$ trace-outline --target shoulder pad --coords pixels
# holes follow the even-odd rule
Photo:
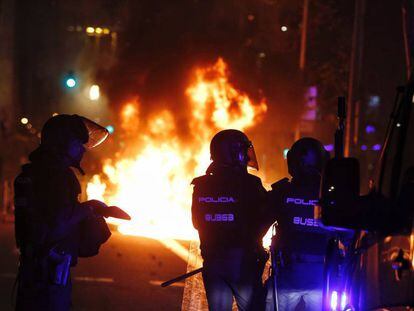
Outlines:
[[[191,185],[195,185],[199,183],[200,181],[201,183],[201,180],[205,178],[206,175],[201,176],[197,177],[192,180]]]
[[[281,187],[287,186],[289,184],[289,180],[288,178],[284,178],[276,182],[271,185],[272,189],[272,190],[276,190]]]
[[[21,167],[23,172],[27,172],[31,170],[32,166],[30,163],[26,163],[28,164],[23,164]]]
[[[262,182],[260,178],[260,177],[257,176],[249,173],[248,176],[250,178],[253,180],[257,181],[255,182],[260,182],[260,183]]]
[[[249,174],[248,173],[248,177],[252,183],[253,183],[257,186],[263,187],[263,184],[261,178],[255,175]]]

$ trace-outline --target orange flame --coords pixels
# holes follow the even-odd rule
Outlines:
[[[267,105],[263,99],[258,105],[254,105],[246,94],[240,92],[231,85],[228,80],[228,71],[227,66],[223,59],[219,58],[217,62],[211,67],[196,70],[196,82],[188,88],[187,93],[192,99],[192,110],[195,123],[200,121],[204,123],[212,121],[215,127],[219,129],[230,128],[242,130],[249,127],[253,126],[258,117],[267,111]],[[208,114],[209,110],[211,110],[212,114]]]
[[[256,104],[245,94],[236,89],[228,80],[228,69],[223,59],[219,58],[213,66],[196,69],[194,80],[187,89],[191,119],[188,126],[193,134],[191,142],[181,140],[176,130],[176,120],[173,111],[167,110],[158,111],[148,120],[148,124],[137,131],[139,120],[139,102],[136,100],[126,103],[121,110],[121,126],[124,131],[135,133],[134,141],[129,141],[130,146],[141,142],[139,150],[133,157],[121,157],[115,160],[106,160],[101,175],[95,175],[87,185],[87,194],[89,199],[100,199],[111,205],[116,205],[126,210],[133,217],[130,222],[111,220],[118,225],[118,230],[122,233],[161,239],[197,239],[197,234],[191,223],[191,199],[192,189],[190,185],[192,178],[203,174],[210,162],[209,155],[209,142],[215,132],[227,128],[244,129],[254,126],[267,109],[265,101]]]
[[[126,103],[123,107],[121,111],[121,128],[127,133],[131,134],[131,132],[135,132],[138,128],[139,124],[139,116],[138,103],[138,99],[134,99],[133,101]]]

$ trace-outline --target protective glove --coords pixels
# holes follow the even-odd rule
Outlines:
[[[104,203],[100,201],[96,200],[91,200],[81,203],[81,205],[83,205],[88,208],[92,210],[94,215],[102,216],[106,218],[111,217],[128,220],[132,219],[131,218],[127,213],[118,207],[114,206],[108,206]]]

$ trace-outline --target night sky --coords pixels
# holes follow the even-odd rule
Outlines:
[[[305,87],[316,85],[318,90],[318,117],[311,134],[328,144],[332,143],[333,131],[336,125],[336,97],[348,94],[355,2],[349,0],[310,0],[307,42],[306,64],[303,73],[298,69],[302,23],[303,1],[240,1],[149,1],[76,1],[64,2],[43,0],[34,2],[14,1],[15,10],[7,25],[12,39],[14,68],[13,104],[16,115],[30,115],[35,128],[39,128],[46,118],[55,112],[82,113],[91,116],[100,112],[104,122],[114,122],[120,105],[131,98],[140,97],[143,116],[163,107],[173,108],[181,126],[180,130],[184,137],[188,129],[185,91],[196,67],[214,63],[220,55],[229,65],[231,82],[255,100],[266,97],[269,108],[266,117],[259,126],[249,132],[262,150],[280,171],[283,167],[282,151],[294,141],[295,126],[299,123],[303,111]],[[400,1],[367,1],[363,18],[360,77],[355,97],[361,102],[361,130],[368,123],[375,123],[379,130],[373,139],[360,134],[360,143],[373,144],[381,141],[386,120],[379,112],[363,114],[371,96],[380,96],[381,111],[390,111],[395,87],[405,81],[405,66],[403,48]],[[97,110],[84,104],[75,93],[62,87],[62,81],[69,72],[74,72],[84,84],[94,80],[101,85],[105,98],[105,107]],[[112,35],[98,37],[86,36],[84,31],[88,26],[107,27],[117,36],[114,48]],[[288,31],[281,31],[281,26],[286,26]],[[78,26],[82,31],[74,31]]]

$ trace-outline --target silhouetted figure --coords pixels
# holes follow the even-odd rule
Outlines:
[[[261,277],[266,256],[262,246],[263,227],[260,221],[263,212],[266,193],[259,178],[247,172],[247,166],[258,168],[253,146],[244,133],[236,130],[223,130],[215,135],[211,142],[210,149],[212,162],[205,175],[193,180],[194,188],[192,206],[192,217],[194,226],[198,231],[201,244],[201,253],[204,261],[203,278],[210,310],[219,311],[232,310],[233,296],[240,310],[261,310],[263,302],[263,292]]]
[[[105,128],[83,117],[76,115],[57,115],[48,120],[42,129],[40,146],[29,155],[30,163],[23,165],[22,171],[15,180],[15,232],[17,246],[20,250],[16,310],[69,310],[71,305],[71,288],[70,267],[76,266],[78,256],[92,256],[98,253],[99,248],[111,235],[102,216],[96,216],[93,209],[107,207],[104,203],[94,200],[80,203],[78,199],[81,192],[81,187],[71,167],[75,168],[83,173],[80,163],[86,148],[92,148],[98,145],[107,137],[108,133]]]
[[[329,158],[329,154],[318,140],[311,138],[302,138],[293,144],[287,155],[288,169],[292,179],[285,178],[273,184],[272,189],[269,193],[270,219],[278,223],[276,236],[277,240],[276,247],[280,255],[277,279],[277,286],[279,310],[284,311],[304,310],[309,311],[320,311],[322,307],[322,300],[324,260],[328,240],[331,236],[330,231],[323,227],[319,220],[314,219],[314,205],[318,200],[322,169]],[[266,310],[274,310],[272,291],[269,285]]]

